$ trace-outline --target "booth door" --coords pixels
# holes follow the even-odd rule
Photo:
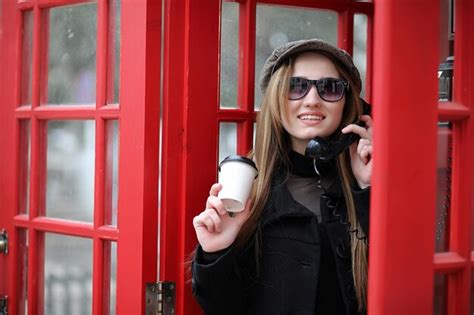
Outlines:
[[[159,93],[161,14],[146,15],[151,11],[161,12],[161,2],[107,0],[93,1],[44,0],[18,1],[6,0],[1,2],[1,34],[0,169],[0,228],[8,243],[8,253],[0,253],[0,293],[3,313],[14,314],[144,314],[145,282],[155,282],[157,278],[157,264]]]
[[[160,280],[176,282],[176,314],[202,314],[192,296],[189,270],[193,252],[197,243],[192,225],[192,218],[203,210],[210,186],[217,180],[217,164],[228,154],[247,154],[253,145],[254,125],[262,96],[258,86],[258,76],[265,60],[274,48],[287,41],[307,38],[320,37],[354,54],[356,63],[363,72],[364,96],[370,100],[372,22],[374,6],[373,2],[359,2],[343,0],[320,1],[288,0],[203,1],[199,0],[179,1],[165,1],[164,24],[163,91],[163,154],[161,179]]]

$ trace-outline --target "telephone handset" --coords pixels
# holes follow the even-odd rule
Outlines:
[[[337,139],[327,139],[319,137],[316,137],[310,140],[306,148],[305,155],[308,157],[314,158],[319,161],[327,162],[333,159],[350,147],[352,143],[360,138],[358,134],[352,133],[347,134],[343,134]],[[360,99],[362,103],[363,107],[363,114],[370,114],[370,105],[362,99]],[[360,121],[356,123],[357,125],[364,126],[363,122]]]

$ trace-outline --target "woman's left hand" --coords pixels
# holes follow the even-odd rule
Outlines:
[[[372,167],[372,158],[371,158],[373,150],[372,139],[372,133],[373,121],[369,115],[361,115],[360,120],[365,122],[366,128],[355,124],[351,124],[340,130],[344,133],[355,133],[359,135],[360,139],[352,144],[350,148],[351,165],[353,173],[358,183],[359,187],[363,189],[371,185]]]

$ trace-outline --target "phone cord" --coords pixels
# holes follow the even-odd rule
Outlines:
[[[322,177],[317,167],[316,159],[313,159],[313,164],[315,171],[318,175],[316,184],[317,188],[321,189],[323,193],[322,192],[321,198],[326,200],[326,206],[332,211],[332,215],[339,218],[339,223],[343,225],[347,226],[347,231],[353,234],[359,240],[363,241],[368,246],[368,240],[367,236],[363,235],[361,236],[357,228],[352,229],[351,224],[347,219],[346,215],[339,213],[337,209],[339,202],[339,196],[335,201],[330,196],[326,189],[322,183]]]

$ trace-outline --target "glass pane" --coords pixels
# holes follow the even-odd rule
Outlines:
[[[354,62],[360,73],[362,81],[362,89],[361,96],[364,97],[365,95],[366,74],[367,60],[367,16],[362,14],[354,14],[354,33],[353,35],[354,39],[353,56]]]
[[[237,123],[220,123],[219,134],[219,162],[223,160],[228,155],[236,154],[237,136]]]
[[[435,234],[436,246],[436,252],[443,252],[448,250],[449,238],[449,222],[450,210],[451,188],[452,143],[452,130],[450,122],[439,122],[438,125],[437,173],[437,185],[436,218]]]
[[[265,61],[276,47],[289,41],[312,38],[320,38],[337,46],[337,13],[332,11],[326,11],[310,9],[298,9],[285,7],[257,5],[256,30],[256,65],[255,74],[256,78],[255,83],[255,108],[260,108],[262,96],[258,83],[258,79],[262,68]]]
[[[109,17],[110,15],[108,30],[108,47],[112,48],[108,50],[107,63],[107,104],[118,104],[119,102],[120,67],[121,36],[121,0],[111,0],[109,4]]]
[[[45,241],[44,298],[45,314],[52,315],[75,314],[87,315],[92,313],[92,240],[83,238],[65,236],[56,234],[45,234]]]
[[[107,299],[104,299],[104,306],[103,314],[116,314],[116,284],[117,250],[117,246],[115,242],[109,242],[107,240],[104,244],[104,284],[106,285],[104,289],[104,296],[108,295],[110,300],[108,305],[107,303]]]
[[[33,11],[25,11],[23,14],[23,22],[22,45],[22,61],[21,84],[21,105],[31,105],[31,93],[32,71],[32,64],[33,42]]]
[[[447,314],[447,302],[446,304],[447,298],[447,276],[443,274],[436,274],[434,280],[434,286],[435,284],[434,293],[434,315],[443,315]]]
[[[223,1],[222,6],[221,29],[221,52],[220,83],[220,106],[224,108],[236,108],[237,106],[238,69],[238,61],[239,47],[238,43],[239,37],[239,3],[235,3]]]
[[[439,101],[451,101],[452,99],[453,66],[454,46],[454,34],[452,10],[452,0],[440,0],[441,5],[440,26],[440,62],[438,70],[439,90]]]
[[[110,225],[117,225],[117,203],[118,181],[118,149],[119,129],[117,120],[110,120],[106,122],[106,141],[107,145],[106,150],[106,165],[105,188],[105,224]]]
[[[20,288],[19,286],[18,309],[18,314],[25,315],[27,314],[27,298],[28,284],[27,280],[28,268],[28,230],[22,229],[18,229],[18,244],[19,280]]]
[[[30,163],[31,155],[30,132],[30,120],[21,120],[20,123],[19,155],[19,205],[18,214],[29,214],[29,199],[30,177]]]
[[[73,5],[49,9],[49,28],[48,65],[48,76],[47,104],[94,104],[96,92],[96,54],[97,6],[94,2],[89,4]]]
[[[92,222],[93,216],[94,194],[95,127],[94,121],[49,121],[47,127],[47,174],[46,197],[46,215],[51,217]]]

